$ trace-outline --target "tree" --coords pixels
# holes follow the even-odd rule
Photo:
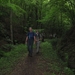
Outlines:
[[[12,19],[13,13],[12,15],[12,10],[10,10],[10,27],[11,37],[11,41],[13,45],[13,28]],[[10,0],[9,2],[11,5],[12,1],[12,0]]]
[[[0,5],[4,10],[4,8],[8,9],[3,11],[7,11],[7,14],[11,13],[10,14],[10,30],[11,34],[10,32],[11,40],[12,44],[13,42],[13,23],[12,25],[13,21],[12,19],[14,18],[12,17],[14,13],[15,15],[16,16],[21,16],[24,12],[25,14],[25,10],[23,9],[19,6],[15,4],[14,5],[14,0],[10,0],[4,1],[6,0],[0,0]],[[1,13],[3,13],[0,15],[4,15],[3,12],[0,12]]]

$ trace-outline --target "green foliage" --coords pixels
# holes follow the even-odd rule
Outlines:
[[[25,41],[26,32],[28,32],[28,27],[30,27],[30,26],[34,28],[35,29],[40,29],[38,30],[44,32],[45,36],[46,37],[50,35],[50,34],[54,35],[52,34],[56,33],[56,37],[62,37],[64,35],[68,35],[63,38],[64,40],[59,41],[62,43],[59,43],[58,39],[53,39],[48,42],[46,42],[42,44],[43,50],[43,55],[45,58],[49,58],[49,57],[53,58],[57,57],[56,52],[57,51],[53,51],[52,46],[53,44],[54,48],[56,48],[56,44],[58,43],[61,45],[58,45],[59,49],[58,51],[62,58],[63,57],[65,61],[66,59],[66,65],[70,60],[72,65],[72,63],[75,64],[72,61],[74,61],[75,57],[75,53],[74,55],[75,50],[74,46],[75,42],[75,36],[72,36],[74,35],[75,25],[74,26],[75,22],[75,1],[73,0],[0,0],[0,20],[1,18],[0,23],[0,37],[1,41],[2,39],[6,40],[8,36],[9,40],[10,38],[10,31],[11,29],[14,34],[14,41],[17,42],[17,41],[25,43],[22,41]],[[6,49],[8,52],[11,49],[15,49],[10,45],[8,44],[3,47],[5,51]],[[2,55],[4,56],[4,53],[1,49],[0,52],[2,57]],[[14,28],[10,29],[11,22],[13,27]],[[10,53],[5,54],[7,56],[11,56]],[[10,21],[10,15],[12,11],[12,16]],[[72,32],[67,32],[68,30],[71,31]],[[70,30],[70,29],[72,26],[73,28]],[[65,45],[69,45],[66,47],[65,46]],[[64,49],[61,48],[65,47]],[[12,52],[15,54],[17,53]],[[68,40],[66,39],[69,38]],[[70,35],[70,39],[69,37]],[[69,34],[66,34],[67,33]],[[72,34],[73,32],[73,35]],[[69,43],[71,44],[68,44]],[[70,49],[71,48],[73,49]],[[70,65],[70,62],[69,63]]]
[[[6,52],[8,52],[12,50],[13,48],[14,50],[14,45],[10,44],[6,44],[2,46],[1,45],[1,49]]]
[[[51,40],[48,40],[48,42],[45,42],[41,44],[41,48],[43,49],[41,51],[42,52],[42,59],[46,60],[44,62],[46,61],[46,63],[45,64],[40,64],[40,67],[43,69],[45,67],[45,64],[46,64],[46,67],[48,71],[47,72],[44,72],[45,75],[50,75],[51,74],[51,75],[57,75],[58,74],[58,75],[63,75],[64,74],[64,75],[74,75],[74,72],[70,68],[66,67],[67,65],[65,65],[65,63],[58,57],[57,52],[56,50],[54,50],[52,47],[53,47],[50,42]],[[47,67],[47,66],[49,66]],[[62,72],[60,73],[60,72]],[[48,61],[47,60],[48,60]],[[45,70],[46,70],[46,69]],[[50,71],[50,72],[49,72]]]
[[[12,12],[17,16],[19,16],[23,14],[24,12],[25,14],[25,10],[23,9],[19,6],[13,3],[13,2],[12,0],[12,4],[10,0],[7,1],[3,0],[5,1],[1,0],[0,1],[0,6],[4,7],[2,8],[7,8],[9,14],[12,9]],[[3,14],[1,13],[0,11],[1,15]]]
[[[43,55],[43,57],[50,60],[58,60],[58,56],[55,49],[54,51],[53,48],[51,47],[53,47],[51,43],[49,42],[45,42],[41,45],[42,49],[43,53],[42,51]]]
[[[15,15],[20,16],[18,15],[23,15],[24,12],[25,14],[25,10],[20,7],[17,5],[10,3],[9,4],[8,2],[7,7],[10,8],[10,11],[11,9],[14,14],[15,12]]]
[[[66,62],[66,63],[69,67],[74,69],[75,67],[75,63],[74,65],[75,59],[75,53],[74,55],[75,49],[75,45],[74,47],[75,43],[75,38],[74,40],[75,34],[75,30],[73,26],[63,37],[61,40],[60,39],[57,45],[58,54],[61,58],[62,60]]]
[[[71,70],[70,68],[66,67],[65,66],[64,71],[67,75],[74,75],[74,74]]]
[[[7,73],[8,74],[13,68],[14,65],[15,67],[14,62],[16,64],[19,59],[19,57],[20,59],[22,55],[23,56],[27,51],[26,50],[26,46],[22,44],[20,45],[16,45],[15,48],[10,51],[11,52],[4,53],[5,57],[2,57],[0,60],[0,75],[3,75]]]
[[[73,24],[74,24],[75,18],[74,19],[75,13],[75,8],[74,10],[75,5],[74,0],[73,1],[69,0],[65,1],[66,0],[60,0],[62,1],[59,0],[55,1],[57,0],[50,1],[52,0],[48,1],[45,1],[45,3],[43,7],[44,7],[42,12],[44,13],[44,14],[41,20],[39,21],[41,22],[45,25],[46,26],[44,26],[47,32],[52,33],[57,33],[57,35],[61,35],[60,36],[64,34],[64,32],[65,34],[67,30],[70,29]]]

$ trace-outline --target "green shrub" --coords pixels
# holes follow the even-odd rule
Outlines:
[[[6,44],[2,46],[1,45],[1,49],[6,52],[12,51],[11,50],[12,48],[13,50],[14,46],[13,44]]]
[[[64,63],[66,62],[64,62],[59,58],[57,54],[57,50],[55,50],[51,47],[53,47],[51,43],[48,41],[49,42],[45,42],[41,44],[42,52],[43,59],[44,59],[48,60],[47,59],[51,62],[47,64],[49,65],[48,66],[51,68],[49,69],[56,72],[60,72],[61,70],[63,71],[61,72],[66,73],[66,75],[74,75],[74,72],[69,68],[64,66],[68,66]],[[65,54],[66,58],[64,59],[68,61],[68,56],[69,55]],[[50,73],[46,73],[46,75],[50,75]],[[56,75],[54,72],[52,75]],[[62,69],[62,68],[63,68],[64,69]],[[61,75],[61,74],[60,73],[60,75]]]
[[[65,66],[64,71],[67,75],[74,75],[74,73],[70,68],[66,67]]]
[[[2,57],[0,60],[0,75],[4,75],[9,73],[10,71],[10,69],[11,71],[14,65],[14,63],[17,63],[18,59],[22,56],[27,52],[26,47],[25,45],[21,44],[22,45],[18,45],[14,46],[14,50],[13,48],[10,52],[6,52],[5,55],[5,57]]]

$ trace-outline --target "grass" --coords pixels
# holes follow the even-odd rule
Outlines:
[[[64,62],[58,57],[56,50],[53,50],[55,49],[51,47],[53,47],[51,43],[48,41],[49,42],[45,42],[42,44],[41,45],[42,51],[41,49],[42,55],[42,59],[44,59],[46,61],[47,60],[46,64],[39,64],[43,67],[41,67],[42,69],[46,67],[48,67],[46,68],[50,71],[44,72],[45,75],[74,75],[73,71],[69,68],[67,67],[66,66]],[[46,66],[45,67],[45,65],[46,65]]]
[[[14,50],[13,48],[11,51],[4,54],[4,58],[3,56],[0,60],[0,75],[6,75],[7,74],[13,69],[14,63],[18,63],[17,62],[27,51],[26,50],[26,46],[22,44],[14,46]]]

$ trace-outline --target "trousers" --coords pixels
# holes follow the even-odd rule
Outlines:
[[[39,52],[40,45],[40,41],[37,41],[36,44],[36,52]]]
[[[27,46],[28,47],[29,55],[32,55],[33,51],[33,42],[35,41],[32,40],[30,41],[28,41]]]

